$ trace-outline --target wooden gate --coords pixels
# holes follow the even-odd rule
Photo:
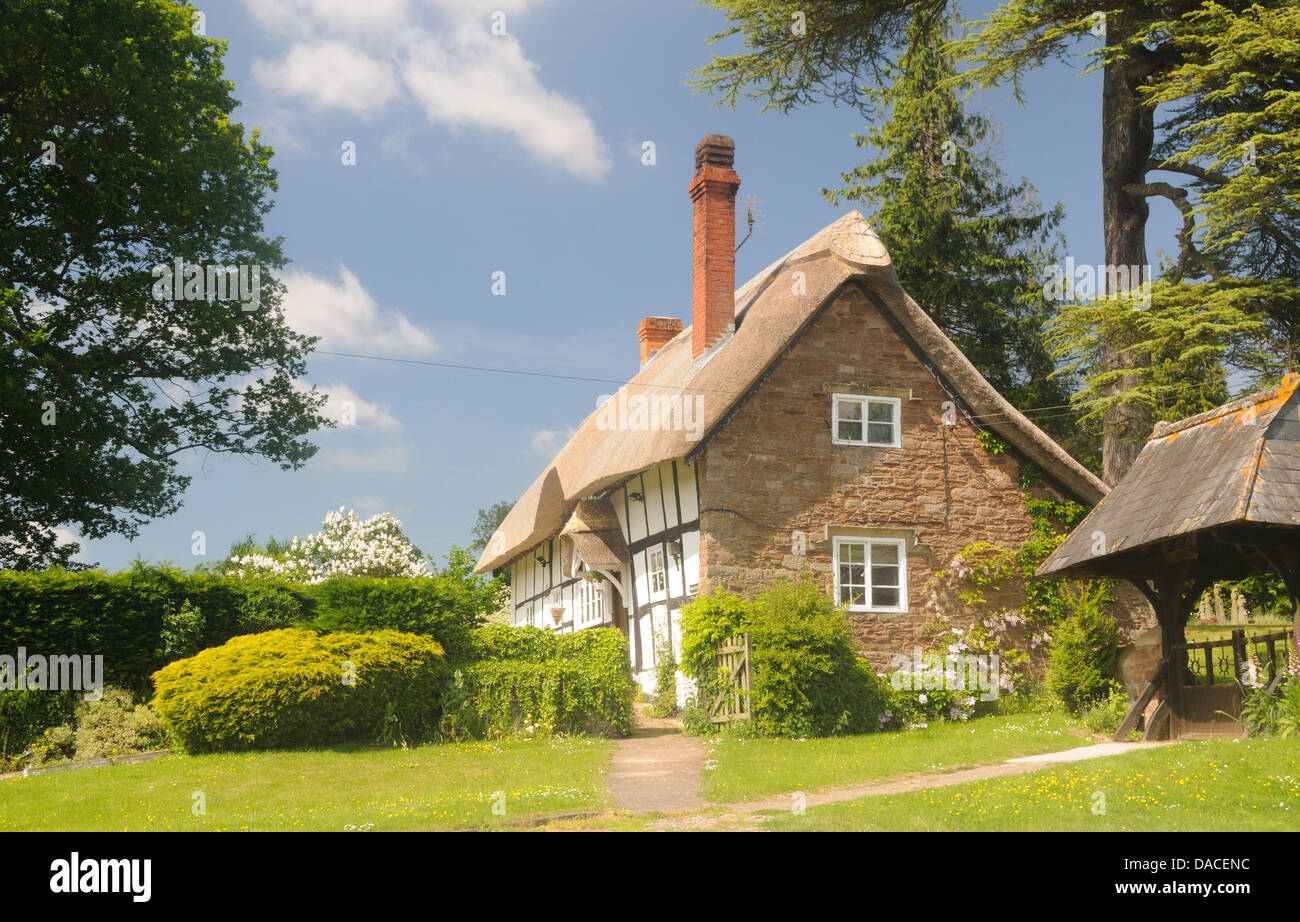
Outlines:
[[[721,687],[716,694],[707,694],[707,712],[714,723],[728,723],[750,719],[751,672],[750,667],[750,634],[744,634],[724,639],[717,649],[717,670]]]
[[[1240,736],[1245,733],[1241,715],[1244,694],[1240,683],[1247,662],[1253,660],[1262,671],[1255,679],[1272,694],[1285,677],[1288,650],[1293,646],[1290,629],[1247,637],[1244,630],[1233,630],[1230,637],[1175,645],[1171,659],[1163,663],[1136,701],[1112,738],[1122,741],[1136,725],[1144,710],[1158,692],[1165,692],[1160,705],[1146,722],[1145,739],[1166,739],[1171,737]],[[1166,688],[1180,672],[1182,677],[1177,689]],[[1171,699],[1177,697],[1177,708],[1171,707]]]

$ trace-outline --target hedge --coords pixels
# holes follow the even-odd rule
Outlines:
[[[30,653],[104,655],[105,682],[146,696],[152,692],[147,678],[168,662],[223,643],[235,636],[294,626],[346,631],[391,630],[432,635],[451,656],[465,656],[471,643],[471,630],[496,603],[493,583],[465,576],[453,561],[447,569],[428,578],[392,579],[337,578],[312,587],[273,577],[236,577],[207,572],[188,573],[173,567],[139,565],[125,572],[47,570],[39,572],[0,571],[0,651],[13,655],[21,645]]]
[[[810,581],[794,582],[783,579],[751,601],[723,591],[699,599],[682,608],[682,670],[702,688],[716,694],[720,685],[715,651],[723,639],[746,632],[751,635],[751,713],[756,730],[771,736],[803,737],[865,732],[879,728],[877,719],[884,709],[888,689],[872,668],[852,648],[845,616],[822,589]]]
[[[190,752],[323,745],[353,740],[375,739],[391,710],[400,722],[402,734],[412,739],[430,739],[436,734],[440,713],[440,696],[447,675],[442,647],[429,637],[392,631],[369,633],[320,633],[304,629],[284,629],[239,637],[163,668],[152,676],[157,690],[153,706]]]
[[[317,614],[312,626],[327,630],[358,631],[388,630],[431,635],[442,645],[451,660],[465,656],[471,645],[471,631],[481,620],[482,612],[476,600],[462,598],[463,594],[449,589],[447,580],[436,576],[431,578],[389,579],[339,576],[315,587]]]
[[[55,569],[39,572],[0,571],[0,650],[13,655],[23,646],[29,654],[104,655],[104,682],[147,694],[149,676],[168,661],[162,635],[168,619],[188,602],[203,615],[197,638],[199,647],[222,644],[232,636],[300,623],[313,615],[313,604],[304,587],[273,579],[236,580],[207,573],[187,574],[171,567],[138,567],[115,575],[97,571],[72,572]]]
[[[444,732],[452,736],[496,737],[525,733],[586,733],[600,735],[628,735],[634,724],[633,705],[636,688],[631,672],[627,641],[616,628],[594,628],[560,636],[532,627],[487,626],[473,632],[469,656],[458,667],[445,698]]]

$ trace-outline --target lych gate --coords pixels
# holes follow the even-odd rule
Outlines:
[[[1254,654],[1262,662],[1261,682],[1273,687],[1281,680],[1286,651],[1295,656],[1294,638],[1300,625],[1300,393],[1300,375],[1288,375],[1281,385],[1174,424],[1160,423],[1127,474],[1038,569],[1038,575],[1121,578],[1135,585],[1153,605],[1161,628],[1162,662],[1115,735],[1116,740],[1127,736],[1152,700],[1159,695],[1161,703],[1147,721],[1146,738],[1169,738],[1237,732],[1241,705],[1240,672]],[[1283,579],[1295,612],[1293,629],[1250,638],[1236,630],[1229,640],[1188,644],[1183,627],[1203,592],[1215,581],[1238,579],[1258,573],[1276,573]]]

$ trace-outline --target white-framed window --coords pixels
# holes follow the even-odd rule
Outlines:
[[[832,439],[834,444],[885,447],[899,447],[901,443],[901,398],[842,394],[834,394],[832,412]]]
[[[666,569],[664,552],[662,548],[649,550],[648,564],[649,591],[653,594],[666,591]]]
[[[860,538],[838,537],[833,540],[835,563],[835,596],[837,601],[853,611],[901,612],[907,610],[906,557],[906,540],[894,538]]]
[[[605,621],[605,613],[607,609],[607,600],[608,582],[604,578],[582,579],[579,583],[577,621],[579,627],[601,624]]]

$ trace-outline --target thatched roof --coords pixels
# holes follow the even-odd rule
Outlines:
[[[1269,526],[1300,526],[1300,375],[1290,375],[1278,386],[1172,424],[1160,423],[1126,475],[1038,568],[1039,575],[1078,575],[1089,573],[1121,572],[1126,564],[1151,555],[1169,543],[1228,526],[1250,530],[1254,538],[1270,534]]]
[[[611,502],[607,499],[581,500],[560,532],[560,536],[571,540],[582,560],[590,567],[608,568],[621,566],[630,559],[630,553],[624,537],[620,522]]]
[[[785,348],[847,284],[856,284],[910,338],[924,361],[966,414],[988,420],[980,426],[993,430],[1077,498],[1092,504],[1106,494],[1106,486],[1007,402],[901,288],[886,249],[859,212],[853,210],[756,275],[735,293],[736,332],[699,363],[693,363],[690,325],[666,345],[627,383],[625,396],[695,397],[705,437],[695,442],[683,428],[654,430],[601,429],[599,409],[584,420],[568,443],[520,498],[476,564],[478,573],[501,567],[540,541],[556,534],[580,499],[592,496],[657,463],[685,456],[707,442],[747,391],[779,360]],[[796,294],[791,274],[803,272],[803,294]]]

